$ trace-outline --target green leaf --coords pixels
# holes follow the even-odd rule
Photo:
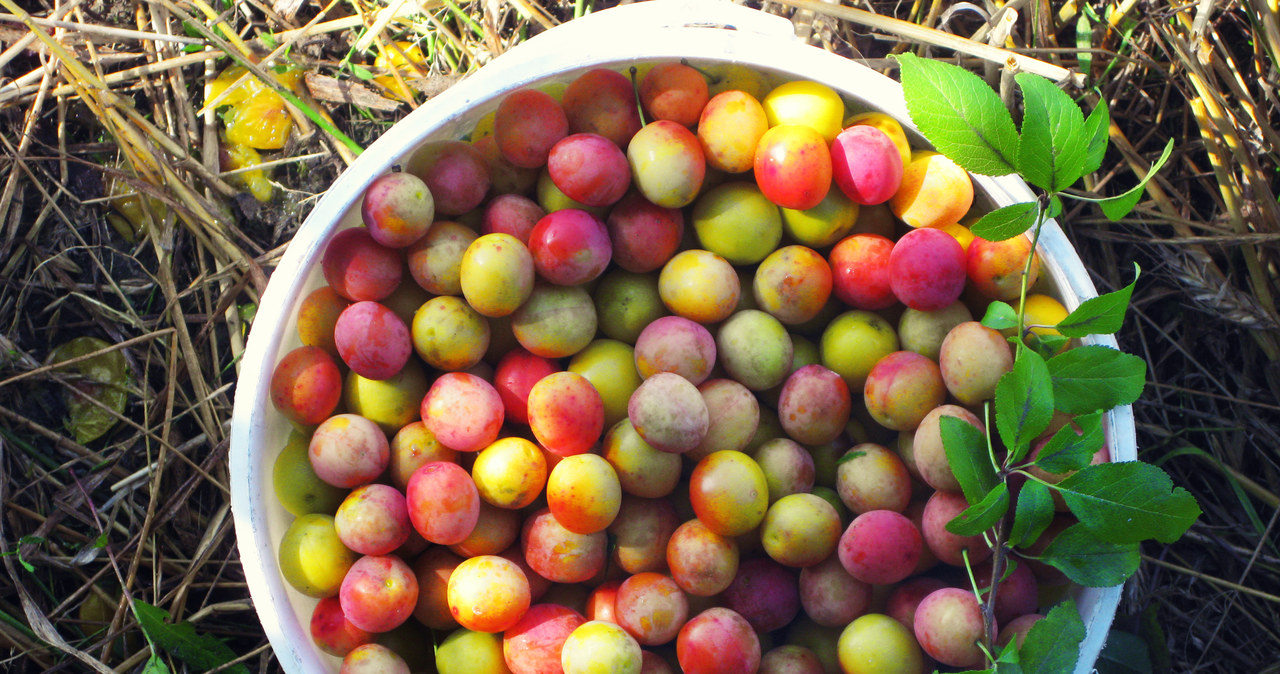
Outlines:
[[[1098,674],[1151,674],[1153,670],[1149,649],[1146,642],[1139,636],[1129,632],[1115,629],[1109,631],[1106,642],[1095,665]]]
[[[213,636],[198,634],[191,623],[184,621],[174,624],[168,623],[169,613],[163,609],[135,599],[133,606],[140,626],[152,644],[164,650],[198,671],[205,671],[223,666],[235,659],[236,655],[225,643]],[[249,669],[240,663],[222,670],[230,674],[249,674]]]
[[[1017,166],[1024,178],[1029,182],[1049,192],[1059,191],[1072,185],[1084,174],[1087,144],[1084,134],[1084,117],[1078,105],[1053,82],[1042,76],[1027,72],[1020,72],[1014,77],[1023,94],[1025,110],[1022,125]]]
[[[1135,543],[1153,538],[1161,543],[1171,543],[1179,539],[1202,513],[1194,497],[1183,488],[1174,486],[1168,475],[1161,468],[1139,461],[1088,465],[1058,484],[1058,490],[1075,516],[1092,532],[1102,539],[1116,543]]]
[[[1086,345],[1071,349],[1049,359],[1046,363],[1052,380],[1055,408],[1069,414],[1077,414],[1109,409],[1132,403],[1140,396],[1145,385],[1146,362],[1142,358],[1100,345]]]
[[[906,53],[897,56],[900,66],[903,89],[910,118],[937,150],[965,169],[977,174],[997,176],[1016,172],[1019,137],[1011,116],[994,90],[975,74],[955,65]]]
[[[1046,673],[1073,672],[1080,655],[1080,645],[1086,635],[1086,629],[1073,600],[1067,600],[1052,608],[1044,619],[1037,621],[1031,628],[1019,653],[1021,665],[1026,672]]]
[[[1051,218],[1056,218],[1062,213],[1063,205],[1061,198],[1058,193],[1053,193],[1049,195],[1049,204],[1046,213],[1046,217]]]
[[[969,228],[974,235],[990,241],[1003,241],[1022,234],[1034,226],[1039,214],[1038,201],[1016,203],[999,208],[984,215]]]
[[[944,414],[940,419],[940,433],[948,462],[968,502],[972,504],[980,502],[996,485],[998,481],[987,450],[987,441],[982,431],[962,419]]]
[[[1092,46],[1092,23],[1088,15],[1082,12],[1078,18],[1076,24],[1075,32],[1077,52],[1077,69],[1087,77],[1091,73],[1093,56],[1091,52]]]
[[[1101,166],[1105,156],[1109,141],[1110,116],[1105,101],[1100,100],[1086,119],[1084,125],[1084,133],[1088,140],[1084,169],[1085,174],[1098,170]]]
[[[1108,587],[1125,582],[1137,569],[1140,562],[1139,543],[1115,543],[1101,540],[1082,524],[1075,524],[1059,533],[1038,559],[1059,569],[1072,581],[1087,587]]]
[[[157,654],[152,653],[141,674],[170,674],[170,671],[166,663]]]
[[[1045,360],[1038,354],[1019,343],[1013,368],[1001,377],[997,385],[995,395],[996,424],[999,436],[1011,454],[1010,460],[1016,462],[1026,455],[1032,441],[1048,427],[1053,414],[1053,389]]]
[[[1070,338],[1061,335],[1049,334],[1040,334],[1033,331],[1024,335],[1026,345],[1033,350],[1043,358],[1048,359],[1053,357],[1058,354],[1063,352],[1065,346],[1071,341]]]
[[[1057,326],[1058,331],[1068,337],[1082,337],[1093,334],[1114,334],[1120,329],[1141,269],[1135,262],[1135,278],[1131,283],[1122,289],[1086,300],[1077,308],[1061,320]]]
[[[1014,520],[1009,535],[1009,544],[1015,547],[1021,547],[1035,542],[1053,520],[1055,512],[1052,498],[1049,488],[1043,483],[1033,479],[1028,479],[1019,492],[1015,510]]]
[[[837,459],[836,464],[838,466],[862,456],[866,455],[866,451],[856,450],[850,450]]]
[[[1088,414],[1075,416],[1072,423],[1080,428],[1079,432],[1070,424],[1064,426],[1057,431],[1041,449],[1035,462],[1036,466],[1052,474],[1061,474],[1080,469],[1090,464],[1093,457],[1104,444],[1106,439],[1103,431],[1102,420],[1104,412],[1100,411]]]
[[[373,73],[368,69],[358,64],[353,63],[351,66],[352,73],[359,79],[368,81],[373,79],[374,77]]]
[[[1000,330],[1015,329],[1018,325],[1018,319],[1017,312],[1008,303],[1001,301],[994,301],[989,304],[981,321],[982,325],[991,329]]]
[[[1174,146],[1174,140],[1170,139],[1160,157],[1147,173],[1140,183],[1126,193],[1114,197],[1103,199],[1097,201],[1105,216],[1112,221],[1118,221],[1133,210],[1143,195],[1146,185],[1167,162]]]
[[[945,525],[946,530],[958,536],[976,536],[989,529],[999,521],[1008,510],[1010,499],[1007,485],[1003,482],[999,482],[980,502],[967,508]]]

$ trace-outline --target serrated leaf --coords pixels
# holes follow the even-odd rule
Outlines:
[[[1072,581],[1087,587],[1110,587],[1124,582],[1136,571],[1140,562],[1139,543],[1114,543],[1100,539],[1082,524],[1075,524],[1059,533],[1038,559],[1059,569]]]
[[[1061,198],[1058,193],[1053,193],[1049,195],[1049,203],[1046,214],[1046,218],[1056,218],[1062,213],[1063,205]]]
[[[1132,211],[1139,201],[1144,193],[1146,184],[1153,178],[1169,159],[1175,142],[1170,138],[1163,151],[1161,156],[1137,185],[1126,193],[1113,197],[1096,201],[1106,217],[1113,222],[1119,220]]]
[[[940,419],[940,434],[948,462],[968,502],[972,504],[980,502],[996,485],[998,481],[989,457],[986,439],[983,432],[968,422],[954,416],[944,415]]]
[[[1053,520],[1055,510],[1049,487],[1034,479],[1028,479],[1019,492],[1015,509],[1014,520],[1009,533],[1009,544],[1015,547],[1028,545],[1036,541]]]
[[[904,94],[911,119],[935,148],[963,168],[977,174],[997,176],[1015,172],[1019,138],[1012,117],[994,90],[975,74],[955,65],[906,53],[897,56],[900,66]]]
[[[1090,464],[1093,457],[1106,441],[1102,423],[1103,411],[1083,415],[1078,415],[1068,424],[1059,429],[1040,450],[1034,465],[1052,474],[1061,474],[1080,469]]]
[[[1036,222],[1039,212],[1038,202],[1032,201],[1011,204],[987,213],[970,226],[970,230],[974,235],[990,241],[1003,241],[1022,234],[1031,228]]]
[[[1023,94],[1025,110],[1022,125],[1017,166],[1023,178],[1049,192],[1056,192],[1071,186],[1084,174],[1087,144],[1084,135],[1084,117],[1078,105],[1053,82],[1042,76],[1027,72],[1020,72],[1014,77]]]
[[[980,502],[967,508],[945,525],[946,530],[958,536],[976,536],[989,529],[997,523],[1005,514],[1008,510],[1010,498],[1007,485],[1003,482],[999,482]]]
[[[1108,632],[1108,637],[1095,665],[1098,674],[1151,674],[1153,670],[1148,644],[1140,637],[1127,631],[1113,629]]]
[[[1145,385],[1146,362],[1142,358],[1100,345],[1086,345],[1071,349],[1051,358],[1046,362],[1053,385],[1054,402],[1056,409],[1071,414],[1082,414],[1129,404],[1138,399]]]
[[[1201,510],[1194,497],[1183,488],[1174,486],[1168,475],[1161,468],[1139,461],[1088,465],[1058,484],[1058,490],[1072,512],[1093,534],[1106,541],[1117,543],[1135,543],[1150,539],[1165,543],[1172,543],[1181,537],[1200,515]]]
[[[1109,142],[1110,115],[1105,102],[1100,99],[1084,122],[1084,134],[1088,140],[1084,168],[1084,173],[1091,173],[1101,168]]]
[[[1001,301],[994,301],[989,304],[981,321],[982,325],[991,329],[998,330],[1015,329],[1018,325],[1018,319],[1017,312],[1008,303]]]
[[[1018,343],[1014,367],[1002,376],[997,384],[995,395],[996,425],[1001,439],[1011,454],[1011,461],[1016,462],[1026,455],[1032,441],[1046,429],[1052,417],[1054,408],[1053,389],[1045,361],[1039,354]]]
[[[1133,281],[1122,289],[1085,300],[1073,311],[1061,320],[1056,329],[1064,336],[1078,338],[1093,334],[1115,334],[1122,325],[1138,277],[1141,271],[1140,267],[1135,263],[1135,276]]]
[[[1062,352],[1071,340],[1067,337],[1055,334],[1042,334],[1032,331],[1024,336],[1025,344],[1046,360],[1053,357]]]
[[[1031,627],[1019,652],[1021,666],[1028,672],[1047,673],[1072,672],[1080,656],[1080,646],[1086,635],[1086,630],[1074,601],[1067,600],[1051,609],[1044,619],[1038,621]]]
[[[205,671],[223,666],[236,659],[236,655],[225,643],[213,636],[199,634],[191,623],[184,621],[174,624],[168,623],[169,612],[140,600],[134,600],[134,611],[140,626],[150,642],[198,671]],[[221,670],[230,674],[249,674],[249,669],[240,663]]]

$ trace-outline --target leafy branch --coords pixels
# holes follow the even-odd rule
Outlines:
[[[994,548],[990,589],[977,593],[987,628],[982,648],[988,655],[988,672],[1059,672],[1073,670],[1086,630],[1073,602],[1063,602],[1032,628],[1022,647],[995,648],[993,613],[997,587],[1012,556],[1035,559],[1059,569],[1072,581],[1091,588],[1121,584],[1137,570],[1141,541],[1173,542],[1186,532],[1202,512],[1193,497],[1158,467],[1138,461],[1093,463],[1094,454],[1105,445],[1104,415],[1110,410],[1137,401],[1145,385],[1145,360],[1098,344],[1069,347],[1070,340],[1119,331],[1138,277],[1123,289],[1086,300],[1054,326],[1028,325],[1025,309],[1033,256],[1027,255],[1016,309],[1005,302],[991,302],[981,322],[989,328],[1012,332],[1013,368],[1000,379],[987,413],[994,413],[994,439],[959,419],[942,418],[941,433],[946,454],[969,506],[946,527],[959,536],[986,535]],[[899,56],[904,93],[911,118],[934,147],[970,172],[987,175],[1017,174],[1041,192],[1034,201],[1010,204],[987,213],[970,227],[975,236],[995,241],[1027,235],[1034,251],[1047,220],[1061,214],[1063,198],[1094,202],[1112,222],[1123,218],[1137,205],[1147,183],[1169,158],[1173,141],[1139,184],[1117,197],[1091,197],[1070,188],[1103,165],[1111,117],[1101,102],[1086,118],[1076,102],[1049,79],[1023,72],[1014,78],[1022,94],[1023,112],[1020,129],[996,93],[976,75],[958,66],[906,54]],[[1061,531],[1036,556],[1027,551],[1051,526],[1057,498],[1079,522]],[[1054,429],[1054,419],[1069,414],[1070,422]]]

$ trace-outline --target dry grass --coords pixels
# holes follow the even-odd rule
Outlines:
[[[365,145],[408,111],[363,85],[352,67],[400,37],[421,38],[433,46],[427,64],[395,73],[430,95],[526,37],[593,7],[590,2],[419,0],[378,4],[179,0],[76,0],[54,4],[0,0],[0,148],[0,503],[0,549],[8,576],[0,581],[0,639],[9,650],[0,667],[7,671],[138,671],[151,653],[125,598],[140,599],[223,640],[251,670],[274,671],[273,661],[246,592],[229,515],[227,450],[236,368],[255,305],[280,254],[316,197],[355,155],[348,144]],[[1280,212],[1277,202],[1280,24],[1274,0],[1211,0],[1180,4],[1103,0],[1085,5],[1015,0],[994,18],[979,3],[861,2],[856,13],[825,3],[785,0],[763,8],[790,17],[809,41],[850,57],[877,59],[904,48],[945,56],[954,48],[982,57],[987,43],[1084,76],[1085,96],[1105,99],[1112,111],[1110,169],[1088,178],[1089,190],[1113,193],[1137,180],[1170,137],[1177,153],[1134,215],[1113,225],[1090,207],[1077,207],[1062,218],[1101,290],[1127,285],[1134,260],[1145,269],[1121,346],[1148,359],[1150,386],[1136,408],[1143,459],[1159,463],[1198,498],[1206,514],[1180,543],[1146,548],[1147,562],[1128,588],[1116,626],[1145,638],[1158,672],[1280,672],[1280,367],[1280,315],[1275,304]],[[264,206],[241,192],[218,165],[218,116],[200,108],[205,84],[223,67],[250,54],[258,72],[286,62],[306,70],[310,87],[296,107],[297,130],[275,159],[276,199]],[[129,363],[128,404],[107,436],[81,445],[64,423],[77,376],[45,366],[52,347],[86,334],[103,339]],[[132,242],[110,225],[106,198],[113,179],[157,201]],[[974,68],[998,81],[999,67],[971,59]]]

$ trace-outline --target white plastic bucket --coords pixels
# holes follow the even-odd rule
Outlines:
[[[431,100],[393,126],[333,183],[298,231],[272,277],[255,318],[241,366],[233,414],[230,461],[232,504],[241,562],[258,615],[283,670],[292,673],[336,672],[339,661],[315,648],[308,630],[314,601],[296,592],[281,578],[276,555],[277,545],[292,518],[275,500],[271,477],[273,464],[288,435],[290,425],[271,407],[269,385],[274,366],[284,354],[301,344],[296,333],[297,306],[307,293],[323,284],[319,262],[326,242],[337,230],[360,224],[359,205],[365,186],[427,141],[461,138],[509,92],[527,86],[566,83],[593,67],[608,67],[624,71],[637,63],[687,58],[693,64],[737,63],[786,79],[806,79],[822,82],[840,92],[851,110],[878,110],[899,119],[917,146],[925,144],[909,119],[899,83],[857,63],[798,41],[788,20],[720,0],[652,0],[605,10],[559,26],[516,47]],[[1039,239],[1045,279],[1069,311],[1097,293],[1083,265],[1057,224],[1049,222]],[[1119,604],[1121,587],[1079,589],[1074,595],[1088,631],[1075,672],[1091,673]],[[1114,461],[1137,460],[1132,409],[1124,406],[1108,414],[1108,441]],[[995,207],[1034,199],[1027,185],[1017,177],[992,178],[975,177],[980,199]],[[1115,339],[1105,335],[1088,342],[1116,347]]]

